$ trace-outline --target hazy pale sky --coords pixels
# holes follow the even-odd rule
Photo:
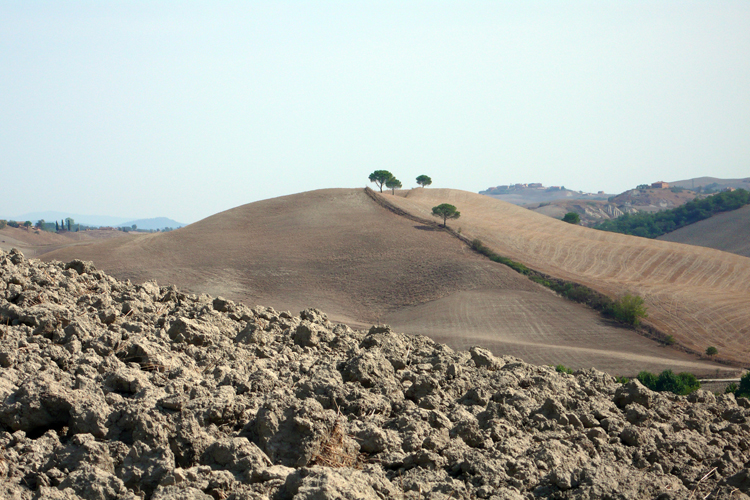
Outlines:
[[[641,183],[704,176],[731,178],[750,176],[750,3],[746,1],[465,1],[296,1],[252,2],[0,1],[0,216],[48,210],[138,218],[164,216],[188,223],[251,201],[320,188],[365,186],[372,170],[388,169],[409,188],[419,174],[431,175],[434,186],[476,191],[507,182],[539,182],[587,191],[620,192]]]

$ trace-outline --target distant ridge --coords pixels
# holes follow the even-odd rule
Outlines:
[[[690,179],[674,181],[667,183],[671,186],[675,186],[690,189],[709,186],[715,183],[717,191],[728,187],[745,189],[750,190],[750,177],[734,179],[724,179],[712,177],[699,177]]]
[[[34,222],[43,219],[48,222],[52,222],[56,220],[61,220],[69,217],[74,219],[76,223],[89,226],[118,226],[128,221],[128,218],[120,217],[97,215],[88,215],[76,214],[68,212],[52,211],[37,212],[27,213],[10,217],[0,217],[1,218],[7,220],[24,221],[28,220]]]
[[[117,225],[117,227],[131,227],[136,224],[137,229],[152,230],[168,228],[172,228],[174,229],[186,226],[186,224],[178,222],[172,219],[164,217],[156,217],[158,218],[153,218],[133,220],[123,223]]]
[[[139,229],[162,229],[166,227],[177,228],[186,226],[186,224],[165,217],[147,218],[134,220],[131,218],[97,215],[86,215],[55,211],[45,211],[43,212],[33,212],[10,217],[0,216],[0,219],[19,221],[31,221],[35,223],[39,220],[43,219],[48,222],[58,221],[70,217],[77,223],[82,225],[99,227],[103,226],[120,227],[130,227],[135,223]]]

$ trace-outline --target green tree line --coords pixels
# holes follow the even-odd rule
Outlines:
[[[750,192],[743,189],[738,189],[734,191],[721,192],[703,199],[691,201],[679,207],[654,213],[625,214],[615,219],[602,222],[592,227],[601,230],[650,238],[655,238],[712,216],[719,213],[738,209],[750,203]]]

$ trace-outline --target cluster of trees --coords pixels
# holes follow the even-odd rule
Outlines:
[[[675,374],[670,370],[666,370],[657,375],[647,371],[642,371],[638,374],[637,378],[643,385],[652,390],[660,392],[668,391],[678,395],[686,395],[700,389],[700,383],[693,374],[686,372]]]
[[[625,214],[615,219],[602,222],[592,227],[601,230],[650,238],[654,238],[722,212],[738,209],[750,203],[750,192],[743,189],[732,191],[722,192],[700,200],[694,200],[676,208],[653,213]]]
[[[24,227],[28,230],[32,225],[31,221],[22,222],[10,220],[0,220],[0,229],[10,226],[9,227],[17,228]]]
[[[652,390],[660,392],[667,391],[679,395],[687,395],[701,388],[700,382],[695,375],[685,372],[675,374],[670,370],[666,370],[657,375],[647,371],[642,371],[638,374],[637,378],[641,384]],[[746,372],[740,379],[739,385],[733,382],[726,387],[724,393],[733,393],[735,397],[741,397],[750,398],[750,372]],[[619,383],[626,383],[630,380],[626,378],[618,378]]]
[[[38,230],[51,232],[78,231],[81,229],[81,225],[76,223],[73,218],[68,217],[59,221],[48,222],[43,219],[38,220],[35,224],[30,221],[21,222],[19,221],[12,221],[0,220],[0,229],[1,229],[7,226],[17,228],[23,227],[28,230],[32,228],[32,227]]]
[[[402,183],[390,172],[386,170],[377,170],[369,175],[369,180],[377,185],[380,189],[381,194],[384,185],[388,188],[392,189],[392,194],[395,194],[395,189],[402,187]],[[454,205],[444,203],[432,208],[432,215],[439,218],[443,219],[443,226],[447,228],[447,219],[459,219],[460,213]],[[416,179],[417,184],[422,188],[432,184],[431,178],[426,175],[419,175]]]
[[[381,194],[384,186],[392,190],[392,194],[395,194],[395,189],[399,189],[402,187],[402,183],[390,172],[386,170],[377,170],[369,175],[369,181],[374,183],[379,187]],[[426,175],[421,175],[416,178],[417,183],[422,187],[429,185],[433,182],[430,177]]]

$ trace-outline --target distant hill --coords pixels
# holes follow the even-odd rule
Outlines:
[[[180,227],[184,227],[186,224],[164,217],[151,218],[134,220],[131,218],[95,215],[89,215],[75,214],[67,212],[49,211],[35,212],[10,217],[0,216],[0,219],[19,221],[31,221],[35,224],[38,220],[43,219],[48,222],[59,221],[69,217],[74,219],[75,223],[86,226],[97,227],[130,227],[135,223],[139,229],[150,230],[162,229],[166,227],[175,229]]]
[[[531,210],[560,220],[568,212],[574,212],[579,214],[582,225],[589,226],[627,214],[633,214],[645,212],[650,213],[678,207],[703,195],[698,195],[694,192],[683,188],[666,189],[650,188],[632,189],[615,196],[611,196],[605,200],[593,198],[583,199],[572,198],[555,200],[548,202],[529,203],[522,206]]]
[[[557,200],[605,200],[612,195],[601,192],[597,194],[589,193],[567,189],[563,186],[556,186],[546,187],[538,183],[526,184],[504,185],[489,188],[478,193],[500,200],[517,205],[550,202]]]
[[[76,223],[89,226],[110,226],[114,227],[125,223],[130,219],[122,217],[105,216],[99,215],[86,215],[55,211],[45,211],[43,212],[35,212],[9,217],[2,216],[0,219],[20,221],[31,221],[35,223],[39,220],[43,219],[48,222],[58,221],[69,217],[74,219]]]
[[[660,345],[599,317],[591,309],[565,300],[506,267],[489,261],[437,227],[397,215],[381,206],[361,190],[336,189],[309,192],[261,201],[228,210],[173,232],[131,235],[127,237],[67,247],[41,256],[46,260],[92,259],[99,268],[138,283],[153,279],[163,284],[173,283],[194,292],[211,293],[252,305],[262,303],[283,311],[315,307],[328,312],[332,320],[358,325],[387,324],[407,333],[424,333],[458,348],[480,344],[498,352],[541,362],[576,367],[595,367],[617,374],[636,373],[641,370],[712,371],[719,367]],[[750,348],[744,340],[750,332],[750,260],[725,252],[597,231],[566,224],[490,197],[453,190],[420,188],[375,196],[399,206],[404,212],[433,221],[431,207],[448,202],[460,208],[461,218],[448,224],[468,238],[479,238],[493,250],[547,274],[573,280],[614,296],[629,291],[644,296],[650,309],[648,321],[686,346],[703,353],[708,344],[743,362],[750,358]]]
[[[750,204],[739,209],[719,214],[705,220],[700,221],[656,238],[662,240],[712,248],[740,255],[750,257]]]
[[[725,179],[710,177],[700,177],[691,179],[669,182],[669,186],[675,186],[693,190],[700,188],[704,191],[714,192],[722,190],[729,187],[737,189],[740,188],[750,190],[750,177],[742,179]]]
[[[725,212],[734,211],[750,203],[750,191],[742,189],[736,189],[732,191],[725,191],[698,198],[675,208],[654,213],[641,212],[634,214],[627,213],[615,219],[604,221],[593,227],[597,229],[643,237],[654,238]]]
[[[174,229],[186,226],[187,225],[168,218],[162,217],[133,220],[116,225],[116,227],[131,227],[136,224],[137,229],[148,230],[152,230],[168,228]]]

